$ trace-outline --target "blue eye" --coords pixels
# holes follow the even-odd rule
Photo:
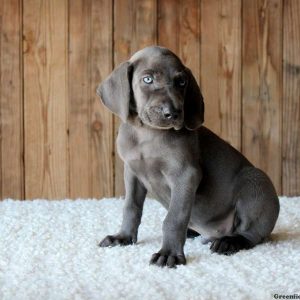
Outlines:
[[[150,76],[145,76],[143,79],[143,80],[146,84],[150,84],[153,83],[153,78]]]

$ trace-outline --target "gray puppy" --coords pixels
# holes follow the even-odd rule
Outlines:
[[[243,155],[202,125],[204,118],[204,103],[199,87],[190,70],[184,66],[178,57],[168,49],[156,46],[146,48],[135,53],[130,59],[116,68],[97,90],[105,106],[124,121],[120,127],[117,142],[118,152],[125,165],[125,182],[126,194],[122,225],[119,233],[105,237],[100,243],[101,247],[132,244],[137,241],[138,228],[141,221],[143,205],[147,191],[155,196],[168,211],[163,224],[163,240],[161,249],[151,257],[150,264],[173,267],[186,262],[183,250],[187,234],[201,234],[204,242],[211,242],[210,250],[222,254],[232,254],[242,249],[248,249],[263,241],[272,232],[279,213],[279,201],[272,183],[266,174],[252,165]]]

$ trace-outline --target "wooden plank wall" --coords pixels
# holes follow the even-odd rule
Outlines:
[[[23,22],[24,46],[23,50],[24,68],[24,137],[25,153],[24,157],[25,169],[25,192],[26,198],[54,198],[67,194],[68,186],[67,138],[66,134],[67,126],[66,112],[67,106],[67,54],[67,2],[59,0],[48,1],[36,0],[28,0],[23,8]]]
[[[124,194],[123,175],[123,165],[115,150],[115,139],[120,121],[104,108],[95,94],[98,83],[108,75],[112,69],[139,49],[149,45],[157,44],[168,47],[181,57],[185,64],[192,70],[202,89],[206,105],[205,124],[243,153],[256,165],[266,171],[272,179],[279,194],[300,195],[300,0],[189,0],[185,1],[165,0],[0,0],[0,198],[28,199],[39,198],[55,199],[72,198],[98,198]]]
[[[0,0],[0,199],[8,197],[16,199],[22,199],[25,197],[24,190],[24,162],[23,155],[24,151],[23,144],[24,139],[23,128],[23,119],[22,76],[23,70],[21,37],[22,39],[22,6],[21,1],[17,0],[8,1]]]
[[[281,144],[282,88],[282,0],[263,1],[259,0],[245,1],[243,7],[243,50],[242,61],[243,65],[242,84],[242,127],[242,149],[246,156],[256,165],[260,166],[266,173],[271,175],[275,187],[280,191],[281,187]]]
[[[283,105],[282,124],[283,128],[282,135],[282,158],[283,162],[282,167],[282,193],[292,195],[300,195],[300,1],[289,0],[285,0],[283,10],[283,94]]]

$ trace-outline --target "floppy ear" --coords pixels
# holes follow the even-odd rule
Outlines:
[[[121,118],[123,122],[126,122],[129,116],[129,109],[131,97],[131,74],[132,68],[129,62],[124,62],[119,65],[106,79],[102,82],[97,90],[97,94],[101,97],[103,103],[108,109]]]
[[[204,106],[203,97],[201,93],[200,89],[191,71],[187,67],[186,69],[189,79],[184,101],[184,119],[185,127],[190,130],[196,130],[201,126],[204,121]]]

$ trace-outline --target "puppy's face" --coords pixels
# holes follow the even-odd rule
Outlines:
[[[178,130],[182,128],[184,124],[184,100],[187,84],[188,86],[188,76],[186,69],[176,57],[172,55],[165,55],[161,54],[159,55],[149,56],[141,61],[139,58],[133,59],[132,90],[137,112],[139,117],[144,124],[159,129],[167,129],[174,128]]]
[[[179,131],[184,125],[187,129],[194,130],[200,127],[204,120],[204,106],[203,99],[198,85],[190,70],[183,65],[178,57],[171,51],[163,47],[153,46],[141,50],[134,54],[130,60],[119,65],[99,86],[96,93],[101,97],[103,104],[122,119],[125,123],[137,116],[142,123],[157,129],[169,129],[174,128]]]

